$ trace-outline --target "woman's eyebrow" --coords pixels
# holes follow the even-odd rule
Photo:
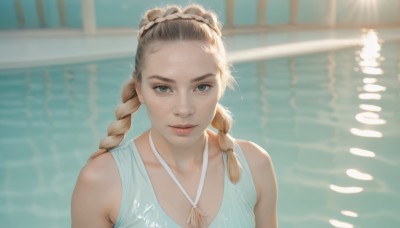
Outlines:
[[[155,79],[156,79],[166,82],[171,83],[175,83],[175,81],[171,79],[157,75],[155,75],[148,77],[148,80]]]
[[[155,79],[170,83],[175,83],[175,80],[157,75],[153,75],[149,77],[148,76],[148,80]],[[191,80],[191,82],[198,82],[203,80],[209,77],[215,77],[216,75],[212,73],[207,73],[207,74],[200,76]]]
[[[204,75],[191,80],[191,82],[198,82],[203,80],[209,77],[215,77],[216,75],[212,73],[208,73]]]

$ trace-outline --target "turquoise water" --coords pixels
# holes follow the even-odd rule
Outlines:
[[[227,1],[199,0],[151,0],[143,1],[121,0],[116,1],[100,0],[94,0],[96,24],[99,28],[104,28],[127,27],[132,28],[137,26],[141,17],[147,8],[169,4],[176,4],[185,5],[191,3],[199,3],[217,12],[220,17],[222,22],[226,24],[227,10]],[[400,17],[398,10],[400,6],[400,2],[392,0],[368,0],[360,1],[336,0],[336,12],[335,17],[338,25],[349,24],[353,25],[358,24],[398,24]],[[17,0],[10,1],[0,1],[0,30],[32,29],[47,28],[59,28],[63,27],[60,17],[58,7],[58,3],[63,1],[43,1],[44,14],[43,12],[44,24],[41,24],[37,10],[36,1],[19,1],[24,17],[23,23],[19,23],[16,5]],[[298,1],[298,8],[297,16],[299,24],[308,24],[327,25],[326,15],[331,7],[329,1],[313,0],[302,0]],[[287,0],[266,0],[265,15],[265,24],[270,25],[289,25],[291,18],[291,1]],[[233,9],[234,15],[234,24],[238,26],[252,26],[257,25],[257,14],[259,1],[251,0],[235,0]],[[65,28],[82,28],[82,13],[81,0],[69,0],[65,1]]]
[[[233,72],[237,79],[238,85],[235,91],[228,91],[222,102],[232,110],[235,122],[232,133],[235,137],[248,139],[256,142],[268,150],[273,159],[279,184],[279,227],[400,227],[400,186],[398,179],[400,160],[400,43],[389,43],[370,53],[370,62],[360,62],[367,48],[356,48],[294,57],[235,64]],[[114,107],[118,103],[122,82],[129,77],[132,67],[132,58],[70,65],[0,71],[0,218],[3,227],[69,227],[70,198],[77,175],[88,157],[97,147],[99,140],[105,135],[107,126],[114,118]],[[149,125],[144,110],[140,109],[133,119],[133,127],[127,138],[135,137]]]

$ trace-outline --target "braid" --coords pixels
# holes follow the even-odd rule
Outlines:
[[[230,179],[234,184],[239,180],[241,171],[241,167],[236,154],[233,150],[234,146],[234,140],[228,133],[231,127],[232,119],[228,110],[225,109],[222,105],[218,104],[217,107],[216,113],[213,120],[212,120],[211,124],[214,128],[218,129],[218,143],[220,147],[223,151],[227,153],[227,167]]]
[[[203,18],[208,21],[207,25],[211,27],[212,29],[216,30],[218,31],[216,31],[218,35],[221,35],[221,29],[222,25],[218,23],[218,19],[216,15],[216,14],[211,11],[205,11],[204,8],[198,5],[191,5],[187,7],[186,7],[183,12],[186,14],[189,14],[201,16]]]
[[[162,9],[158,8],[153,9],[147,12],[144,18],[140,23],[140,26],[138,38],[139,40],[145,32],[155,25],[162,22],[180,19],[193,20],[203,23],[207,25],[221,37],[220,25],[217,23],[217,19],[215,15],[209,12],[205,12],[205,11],[201,6],[192,4],[183,10],[177,6],[171,6],[164,9],[164,12]]]
[[[117,106],[115,110],[116,121],[110,124],[107,131],[108,132],[108,136],[102,139],[99,145],[99,150],[94,153],[89,159],[92,159],[120,144],[123,139],[125,135],[129,130],[131,126],[131,117],[132,113],[136,112],[139,107],[140,107],[140,103],[135,90],[135,81],[133,77],[128,80],[123,88],[122,93],[122,103]]]

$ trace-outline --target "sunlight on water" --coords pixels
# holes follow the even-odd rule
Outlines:
[[[383,135],[381,132],[372,130],[364,130],[356,128],[351,128],[350,131],[353,134],[357,136],[364,137],[380,138],[384,136]]]
[[[364,85],[363,89],[367,92],[379,92],[386,91],[386,87],[384,86],[377,85],[373,84],[368,84]]]
[[[342,210],[341,213],[342,214],[346,216],[353,217],[355,218],[359,216],[358,215],[356,212],[346,210]]]
[[[355,226],[349,223],[343,222],[338,220],[332,219],[329,220],[329,221],[332,226],[339,228],[352,228]]]
[[[382,109],[381,107],[374,105],[365,104],[361,104],[360,106],[359,104],[359,108],[363,110],[368,111],[380,112]]]
[[[378,67],[379,65],[379,63],[375,60],[363,60],[359,61],[359,66],[364,67]]]
[[[330,187],[330,189],[336,192],[344,194],[352,194],[359,193],[363,191],[363,188],[361,187],[354,187],[356,186],[347,187],[339,186],[331,184],[329,187]]]
[[[367,180],[365,181],[373,180],[373,179],[372,175],[365,173],[363,173],[355,169],[349,169],[345,171],[347,172],[346,173],[349,177],[360,180]]]
[[[372,84],[377,82],[378,80],[375,78],[364,78],[363,81],[365,84]]]
[[[372,112],[360,112],[362,113],[358,113],[355,117],[357,121],[364,124],[373,125],[385,124],[387,122],[384,120],[379,118],[381,117],[377,114]]]
[[[363,45],[363,46],[359,54],[359,58],[357,58],[359,66],[360,66],[361,70],[364,74],[373,75],[381,75],[385,72],[380,68],[381,63],[380,63],[383,59],[381,56],[380,52],[381,50],[381,46],[380,41],[377,34],[374,30],[369,30],[361,37]]]
[[[381,94],[375,93],[362,93],[358,95],[359,99],[362,100],[381,100],[382,97]]]
[[[374,67],[362,67],[362,72],[366,74],[373,75],[382,75],[384,73],[382,69]]]
[[[351,153],[358,156],[365,157],[371,157],[371,158],[375,157],[375,153],[371,151],[365,150],[358,148],[350,148],[350,153]]]

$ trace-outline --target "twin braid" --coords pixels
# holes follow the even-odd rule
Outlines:
[[[94,153],[90,158],[91,160],[99,155],[108,151],[121,143],[131,126],[131,117],[132,113],[136,112],[140,106],[140,102],[137,96],[135,88],[135,81],[132,76],[126,83],[122,91],[122,103],[117,106],[115,110],[116,121],[110,124],[107,130],[108,136],[102,139],[99,145],[99,150]]]
[[[223,107],[222,105],[218,104],[215,116],[211,123],[214,128],[218,130],[218,143],[220,147],[223,151],[227,153],[227,168],[230,179],[234,184],[239,180],[241,171],[241,167],[236,154],[233,150],[235,144],[234,140],[228,133],[231,127],[232,122],[232,118],[228,110]]]
[[[205,12],[204,8],[199,5],[193,4],[184,9],[177,6],[171,6],[164,9],[157,8],[148,11],[145,16],[140,23],[140,27],[139,32],[138,39],[140,39],[144,33],[156,24],[166,21],[176,20],[179,19],[194,20],[203,23],[207,25],[220,36],[221,36],[220,26],[217,22],[216,15],[210,12]]]

